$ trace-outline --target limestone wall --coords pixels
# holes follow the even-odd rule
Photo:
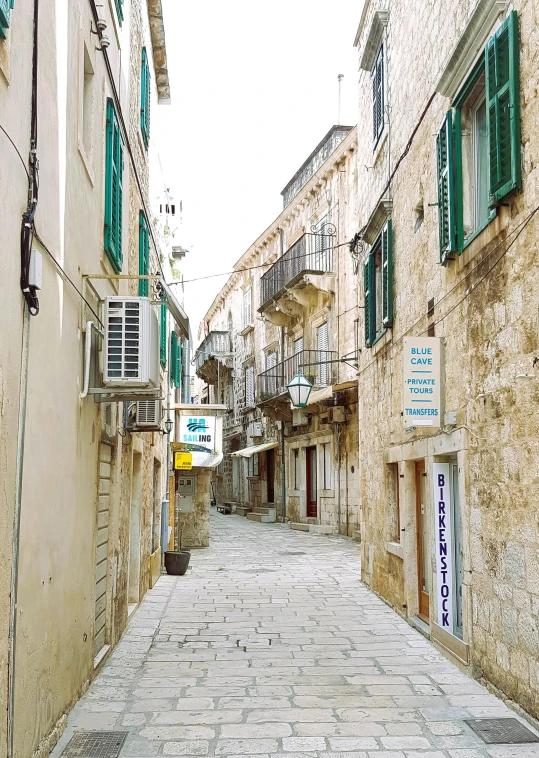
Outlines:
[[[359,369],[359,411],[364,579],[404,614],[412,616],[418,612],[414,462],[423,458],[427,462],[428,571],[435,587],[431,463],[458,456],[462,520],[464,642],[468,645],[472,672],[483,676],[535,715],[539,714],[539,689],[537,677],[538,623],[538,593],[537,448],[537,265],[536,219],[525,225],[537,202],[538,170],[531,157],[539,150],[536,42],[537,12],[534,2],[511,2],[519,17],[523,188],[508,197],[496,220],[458,257],[442,267],[439,252],[436,165],[436,135],[451,101],[434,91],[439,79],[465,29],[475,2],[446,0],[424,6],[418,26],[416,6],[406,0],[392,1],[384,40],[387,65],[387,127],[381,145],[373,150],[371,116],[371,72],[360,71],[358,149],[359,227],[367,222],[393,168],[414,136],[392,182],[390,192],[394,241],[394,318],[392,330],[372,348],[363,349]],[[402,416],[403,336],[428,334],[442,338],[445,354],[445,410],[457,412],[456,430],[445,434],[419,430],[405,432]],[[400,547],[391,546],[391,500],[387,465],[398,462],[401,488],[401,522],[404,529]],[[386,8],[379,3],[370,2],[357,45],[361,56],[375,11]],[[436,619],[436,599],[432,596],[431,621]],[[435,306],[427,316],[430,299]],[[415,40],[411,56],[409,40]]]

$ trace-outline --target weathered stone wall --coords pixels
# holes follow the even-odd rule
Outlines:
[[[229,453],[248,446],[281,439],[280,419],[285,419],[287,503],[286,517],[292,520],[305,519],[305,472],[301,492],[291,489],[290,447],[310,444],[311,432],[318,438],[322,433],[331,441],[332,483],[330,489],[319,491],[319,523],[341,527],[341,532],[351,534],[359,530],[359,501],[357,493],[358,457],[356,399],[346,391],[334,398],[346,405],[346,421],[341,436],[341,456],[337,461],[336,428],[330,423],[323,423],[323,433],[315,413],[309,427],[294,428],[289,422],[290,409],[284,414],[275,411],[270,403],[251,409],[245,406],[245,367],[253,364],[257,376],[266,370],[266,354],[276,351],[278,362],[294,355],[294,341],[303,336],[304,350],[317,350],[317,327],[327,321],[329,348],[337,358],[349,358],[349,364],[336,361],[326,366],[330,384],[337,385],[355,380],[354,362],[357,357],[357,279],[347,243],[356,231],[358,200],[357,190],[356,134],[354,129],[269,228],[265,231],[236,264],[238,272],[232,276],[216,298],[203,323],[203,331],[229,330],[233,355],[233,367],[221,381],[225,398],[231,383],[233,407],[225,424],[225,460],[214,476],[219,499],[248,503],[254,507],[264,503],[267,497],[266,455],[259,454],[259,479],[245,480],[244,459],[239,461],[239,492],[235,494],[232,487],[233,465]],[[309,233],[327,215],[327,222],[334,224],[332,272],[316,291],[303,298],[303,289],[298,299],[283,297],[283,314],[291,308],[292,317],[283,319],[283,324],[258,310],[262,306],[261,278],[265,271],[305,233]],[[243,294],[250,285],[253,292],[253,321],[251,329],[245,328],[243,321]],[[282,473],[280,445],[275,451],[275,504],[280,515]],[[264,423],[264,437],[253,440],[247,437],[248,425],[257,419]],[[265,400],[262,387],[257,379],[257,402]],[[327,401],[322,408],[312,408],[310,412],[327,411]],[[338,512],[340,474],[341,517]]]
[[[511,195],[495,221],[455,260],[441,267],[439,255],[435,137],[451,101],[437,93],[421,121],[421,116],[476,4],[470,0],[445,0],[423,7],[419,26],[416,5],[406,0],[392,1],[385,38],[387,96],[386,135],[373,153],[371,117],[371,72],[360,71],[358,150],[359,228],[365,224],[416,127],[417,132],[391,184],[394,266],[394,320],[392,330],[371,349],[363,349],[359,369],[359,411],[364,579],[406,615],[417,614],[416,526],[413,463],[421,458],[427,461],[427,506],[431,549],[425,558],[435,587],[431,466],[434,461],[458,454],[462,520],[464,642],[469,646],[472,672],[489,680],[533,714],[539,715],[539,687],[537,675],[539,584],[537,497],[537,380],[535,365],[537,350],[537,221],[523,225],[537,204],[539,171],[532,157],[539,149],[537,82],[537,8],[535,2],[511,2],[519,17],[523,189]],[[457,412],[457,430],[446,435],[421,430],[405,433],[402,417],[402,336],[426,335],[429,326],[445,345],[445,410]],[[402,545],[389,547],[389,493],[387,464],[393,461],[400,465]],[[358,45],[361,56],[374,12],[387,6],[369,2]],[[427,303],[434,297],[433,314],[427,318]],[[431,620],[436,619],[435,599],[431,596]],[[418,224],[418,207],[424,212],[424,221]],[[518,374],[532,377],[518,381]]]

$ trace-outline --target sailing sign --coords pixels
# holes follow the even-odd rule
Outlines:
[[[411,337],[404,337],[404,421],[405,427],[418,426],[441,427],[441,386],[440,355],[441,349],[440,338],[432,337],[421,338]]]

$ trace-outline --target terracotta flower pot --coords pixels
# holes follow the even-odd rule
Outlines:
[[[187,551],[165,551],[165,567],[168,574],[181,576],[185,575],[190,561],[191,553]]]

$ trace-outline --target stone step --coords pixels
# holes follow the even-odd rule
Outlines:
[[[312,524],[309,527],[310,533],[327,536],[336,535],[338,534],[338,530],[335,526]]]
[[[247,514],[247,518],[253,521],[259,521],[265,523],[274,523],[276,520],[276,508],[270,508],[256,507],[252,513]]]
[[[305,523],[294,522],[290,522],[289,524],[290,528],[296,530],[300,531],[309,532],[310,528],[310,525]]]
[[[237,505],[235,511],[236,514],[241,516],[244,517],[248,515],[252,510],[251,506],[245,506]]]
[[[273,507],[266,507],[258,506],[253,509],[254,514],[255,513],[259,513],[263,515],[269,515],[273,513],[274,516],[276,513],[276,509]]]
[[[246,517],[247,519],[252,521],[261,522],[262,520],[262,515],[258,513],[249,512]]]
[[[353,532],[353,540],[359,543],[361,542],[361,531],[358,530]]]

